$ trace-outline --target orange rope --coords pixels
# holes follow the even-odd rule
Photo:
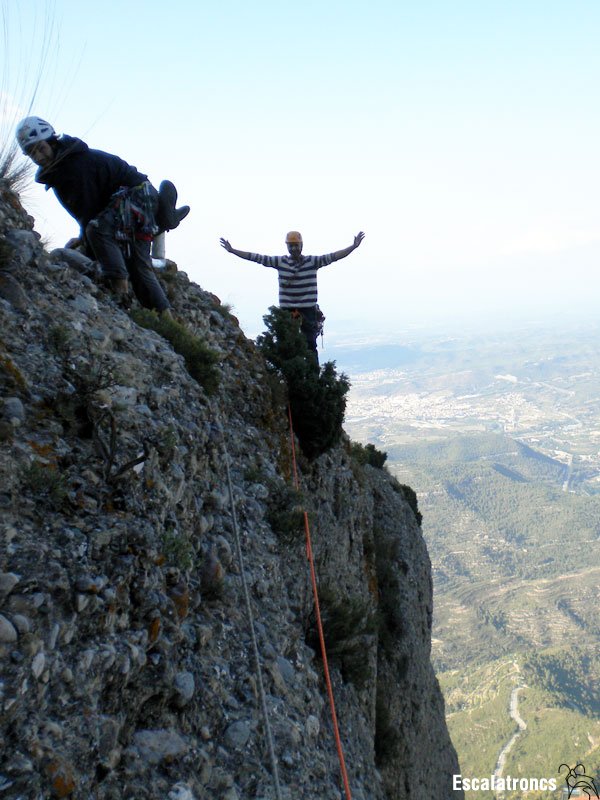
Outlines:
[[[330,706],[336,746],[344,789],[347,800],[352,800],[352,798],[339,730],[333,692],[330,676],[319,602],[316,577],[308,516],[307,511],[303,512],[306,543],[306,550],[309,563],[315,607],[316,618],[327,690]],[[296,490],[299,491],[299,483],[291,409],[288,403],[288,413],[290,429],[294,482]]]

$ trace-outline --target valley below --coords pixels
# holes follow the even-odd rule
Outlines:
[[[600,775],[600,412],[600,330],[593,322],[564,329],[534,325],[500,333],[406,338],[400,346],[377,345],[340,349],[332,356],[353,381],[345,427],[352,438],[387,452],[386,468],[416,491],[433,570],[435,602],[432,659],[445,696],[449,726],[464,776],[492,776],[502,754],[502,773],[517,778],[555,778],[558,790],[529,792],[528,797],[556,797],[565,785],[559,765],[583,763],[588,775]],[[510,713],[516,695],[524,729]],[[525,796],[519,789],[502,793],[507,799]],[[495,797],[495,792],[477,791],[472,797]]]

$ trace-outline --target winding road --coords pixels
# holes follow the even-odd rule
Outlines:
[[[509,740],[503,747],[499,754],[494,773],[495,778],[501,778],[504,770],[507,756],[517,740],[522,734],[527,727],[526,723],[519,714],[518,707],[518,695],[526,687],[522,686],[512,689],[509,704],[509,713],[512,719],[517,723],[519,730],[514,733]]]

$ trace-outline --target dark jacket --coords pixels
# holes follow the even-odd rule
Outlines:
[[[39,167],[35,178],[36,182],[46,185],[46,189],[52,188],[61,205],[79,222],[83,233],[87,224],[102,211],[106,208],[112,195],[121,187],[134,187],[147,180],[146,176],[117,156],[98,150],[90,149],[86,143],[75,137],[62,135],[56,143],[56,158],[48,167]]]

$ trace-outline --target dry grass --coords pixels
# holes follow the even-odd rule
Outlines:
[[[36,114],[46,118],[57,116],[66,99],[79,65],[73,64],[64,69],[60,67],[61,48],[56,15],[56,0],[47,0],[42,4],[21,4],[12,0],[0,0],[0,46],[2,50],[0,84],[0,185],[19,193],[27,186],[33,173],[33,165],[21,152],[15,140],[15,130],[19,121],[25,117]],[[43,108],[33,108],[44,88]]]
[[[0,186],[10,189],[18,194],[23,190],[30,180],[32,172],[32,166],[21,154],[18,145],[13,141],[12,143],[5,141],[0,148]]]

